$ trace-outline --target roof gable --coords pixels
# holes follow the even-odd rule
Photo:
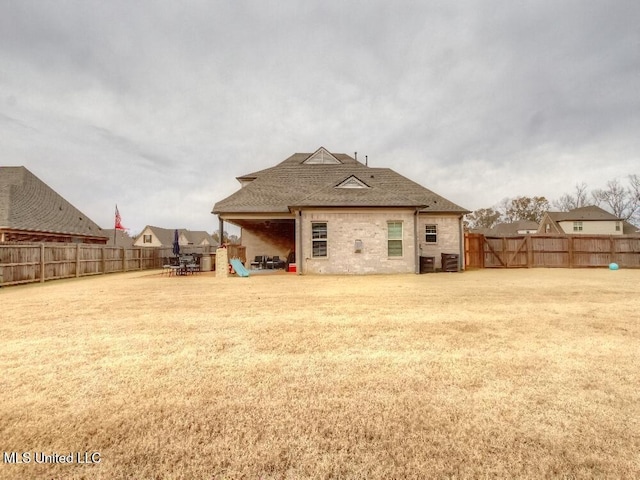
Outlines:
[[[370,188],[368,185],[359,179],[354,175],[352,175],[334,187],[336,188]]]
[[[317,151],[310,155],[303,163],[308,165],[313,164],[321,164],[325,165],[330,164],[341,164],[341,162],[333,155],[329,152],[323,147],[320,147]]]

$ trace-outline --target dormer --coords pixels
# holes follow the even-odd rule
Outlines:
[[[356,176],[352,175],[337,185],[335,188],[354,189],[366,189],[370,188],[369,186],[359,179]]]
[[[305,164],[343,164],[338,159],[322,146],[317,151],[312,154],[302,163]]]

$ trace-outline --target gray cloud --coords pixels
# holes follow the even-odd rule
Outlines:
[[[368,155],[373,165],[391,167],[470,209],[490,206],[508,195],[539,194],[557,198],[582,180],[597,188],[611,178],[639,172],[640,97],[636,91],[640,76],[640,4],[633,2],[510,1],[456,2],[313,2],[146,2],[9,2],[0,6],[0,127],[2,164],[24,164],[105,228],[112,224],[112,204],[117,202],[126,224],[138,231],[146,224],[212,230],[217,224],[210,212],[213,203],[236,190],[235,176],[274,164],[296,151],[312,151],[322,144],[333,151]]]

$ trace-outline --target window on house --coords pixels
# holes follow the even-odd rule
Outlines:
[[[327,222],[321,223],[312,223],[312,257],[317,258],[327,257]]]
[[[425,242],[428,243],[437,243],[437,226],[435,225],[426,225],[425,228]]]
[[[152,243],[152,235],[143,235],[143,243]]]
[[[402,226],[402,222],[398,221],[389,221],[388,224],[388,257],[403,256],[403,240],[402,242],[403,235]]]
[[[622,230],[621,229],[621,227],[620,222],[616,222],[615,226],[615,230],[618,231]]]
[[[573,230],[574,232],[583,231],[583,222],[581,221],[574,221],[573,224]]]

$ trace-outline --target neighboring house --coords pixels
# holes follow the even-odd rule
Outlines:
[[[107,246],[113,246],[129,248],[133,247],[134,241],[135,239],[130,236],[125,230],[107,229],[102,229],[108,239]],[[113,236],[115,231],[115,237]]]
[[[435,257],[436,268],[440,268],[440,253],[457,254],[461,263],[464,256],[462,218],[468,211],[388,168],[372,168],[345,154],[334,154],[322,147],[313,153],[296,153],[275,166],[239,177],[240,190],[215,204],[212,213],[219,215],[221,233],[226,222],[239,226],[247,259],[252,260],[259,255],[278,256],[282,259],[294,258],[298,273],[353,274],[384,273],[419,273],[420,256]]]
[[[481,233],[485,236],[508,237],[524,235],[537,233],[539,226],[537,222],[525,220],[518,220],[520,221],[500,223],[496,224],[493,228],[487,229],[474,229],[469,233]]]
[[[172,247],[174,241],[175,229],[169,229],[152,226],[146,226],[140,234],[136,238],[133,245],[137,247]],[[204,231],[192,231],[184,229],[178,229],[179,235],[179,242],[180,246],[213,246],[217,245],[211,235]]]
[[[23,166],[17,167],[0,167],[0,242],[56,242],[106,244],[108,239],[100,227]]]
[[[597,206],[588,206],[574,209],[567,212],[546,212],[542,219],[537,233],[542,234],[552,234],[593,235],[623,235],[626,222],[621,219]]]

